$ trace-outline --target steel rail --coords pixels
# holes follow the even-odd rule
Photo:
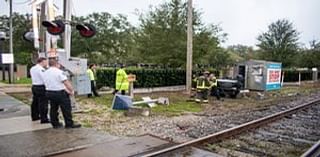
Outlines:
[[[305,108],[320,102],[320,98],[319,98],[303,104],[284,111],[283,111],[261,118],[243,124],[215,133],[196,139],[170,147],[160,150],[146,154],[142,155],[142,157],[149,157],[163,154],[168,153],[173,151],[184,147],[198,145],[202,143],[210,142],[214,142],[224,138],[230,137],[238,134],[244,131],[246,131],[258,127],[276,120],[280,118],[291,114],[297,112],[297,111]]]
[[[301,157],[319,157],[320,155],[320,140],[315,144],[307,151],[303,154],[302,153]]]

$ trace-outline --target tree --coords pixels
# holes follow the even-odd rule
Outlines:
[[[304,67],[311,68],[316,67],[320,68],[320,61],[319,63],[320,57],[320,41],[314,40],[313,39],[310,43],[310,48],[306,49],[304,49],[300,50],[300,53],[295,57],[297,62],[296,66],[299,67]]]
[[[20,64],[32,64],[31,61],[32,52],[34,51],[33,44],[24,40],[23,37],[24,32],[28,31],[31,27],[31,21],[27,21],[29,20],[23,15],[18,13],[13,13],[13,44],[14,44],[13,48],[15,63]],[[8,27],[9,22],[9,18],[5,15],[1,16],[0,17],[0,22],[1,20],[0,28],[4,28]],[[4,48],[5,52],[9,52],[9,40],[4,41]]]
[[[133,48],[133,42],[132,33],[134,29],[128,21],[126,17],[122,15],[113,16],[106,12],[101,13],[94,13],[89,15],[85,17],[73,17],[73,21],[81,23],[85,22],[93,24],[96,28],[97,32],[95,36],[91,38],[85,38],[81,37],[77,31],[73,31],[72,36],[72,55],[78,56],[79,55],[86,56],[92,59],[100,55],[103,55],[102,58],[105,58],[104,62],[107,63],[125,62],[128,58],[129,54]],[[91,53],[93,52],[101,52],[99,53]]]
[[[160,64],[173,67],[180,67],[184,66],[186,61],[187,41],[187,3],[177,0],[171,0],[170,2],[166,2],[157,7],[150,8],[150,11],[144,14],[140,14],[140,21],[141,23],[136,34],[135,38],[137,49],[144,61],[144,62]],[[201,21],[201,13],[194,9],[193,14],[194,45],[193,52],[194,63],[208,62],[208,58],[204,58],[207,54],[212,53],[217,49],[225,34],[221,34],[221,28],[215,25],[205,26]]]
[[[254,52],[254,50],[252,46],[248,46],[239,44],[237,45],[228,46],[227,50],[228,50],[234,53],[238,54],[238,55],[246,60],[253,59],[254,57],[253,58]]]
[[[290,59],[294,56],[298,49],[299,32],[296,30],[291,22],[285,19],[280,19],[282,20],[277,20],[277,21],[268,26],[268,31],[263,33],[259,35],[257,39],[260,42],[256,45],[261,49],[262,53],[262,58],[268,60],[282,62],[284,66],[290,66],[291,62],[292,61]]]

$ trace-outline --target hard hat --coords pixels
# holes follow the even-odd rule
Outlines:
[[[204,71],[204,74],[210,74],[210,72],[208,71]]]

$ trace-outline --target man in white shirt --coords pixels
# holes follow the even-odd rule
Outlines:
[[[60,106],[64,119],[65,123],[65,128],[78,128],[82,126],[79,124],[75,124],[73,120],[72,119],[72,115],[71,110],[72,110],[70,98],[69,96],[74,94],[74,91],[72,86],[67,77],[60,68],[60,65],[56,59],[57,58],[50,58],[49,61],[49,69],[45,71],[44,76],[44,80],[46,88],[46,95],[47,97],[50,101],[50,113],[51,123],[54,129],[55,128],[60,128],[63,126],[62,125],[59,121],[58,114],[58,110]]]
[[[48,101],[45,94],[46,93],[45,88],[43,77],[43,75],[45,71],[45,67],[47,67],[47,59],[42,57],[37,59],[37,64],[33,66],[30,70],[30,73],[32,81],[32,88],[33,100],[31,106],[31,115],[32,121],[41,120],[41,123],[48,123],[50,122],[47,115],[48,113]]]

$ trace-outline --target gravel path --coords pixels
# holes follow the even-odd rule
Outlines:
[[[208,150],[208,148],[214,152],[226,156],[268,156],[272,157],[281,156],[289,156],[287,157],[299,156],[307,150],[320,139],[320,104],[318,104],[306,109],[301,110],[295,114],[286,117],[280,120],[263,127],[256,130],[233,137],[228,140],[224,140],[221,142],[206,146]]]
[[[204,112],[196,113],[190,113],[175,117],[158,116],[142,117],[128,117],[120,116],[122,113],[111,115],[107,112],[100,116],[92,116],[90,120],[95,122],[92,127],[105,131],[114,135],[123,136],[136,136],[146,134],[150,134],[176,142],[184,142],[192,139],[197,138],[222,130],[268,115],[302,104],[320,96],[320,92],[316,92],[306,96],[296,95],[269,102],[262,105],[259,105],[252,108],[248,107],[242,107],[233,109],[231,108],[225,108],[222,103],[215,103],[215,105],[206,105],[206,109]],[[88,117],[81,115],[76,117],[82,121]],[[256,103],[260,103],[258,100]]]

